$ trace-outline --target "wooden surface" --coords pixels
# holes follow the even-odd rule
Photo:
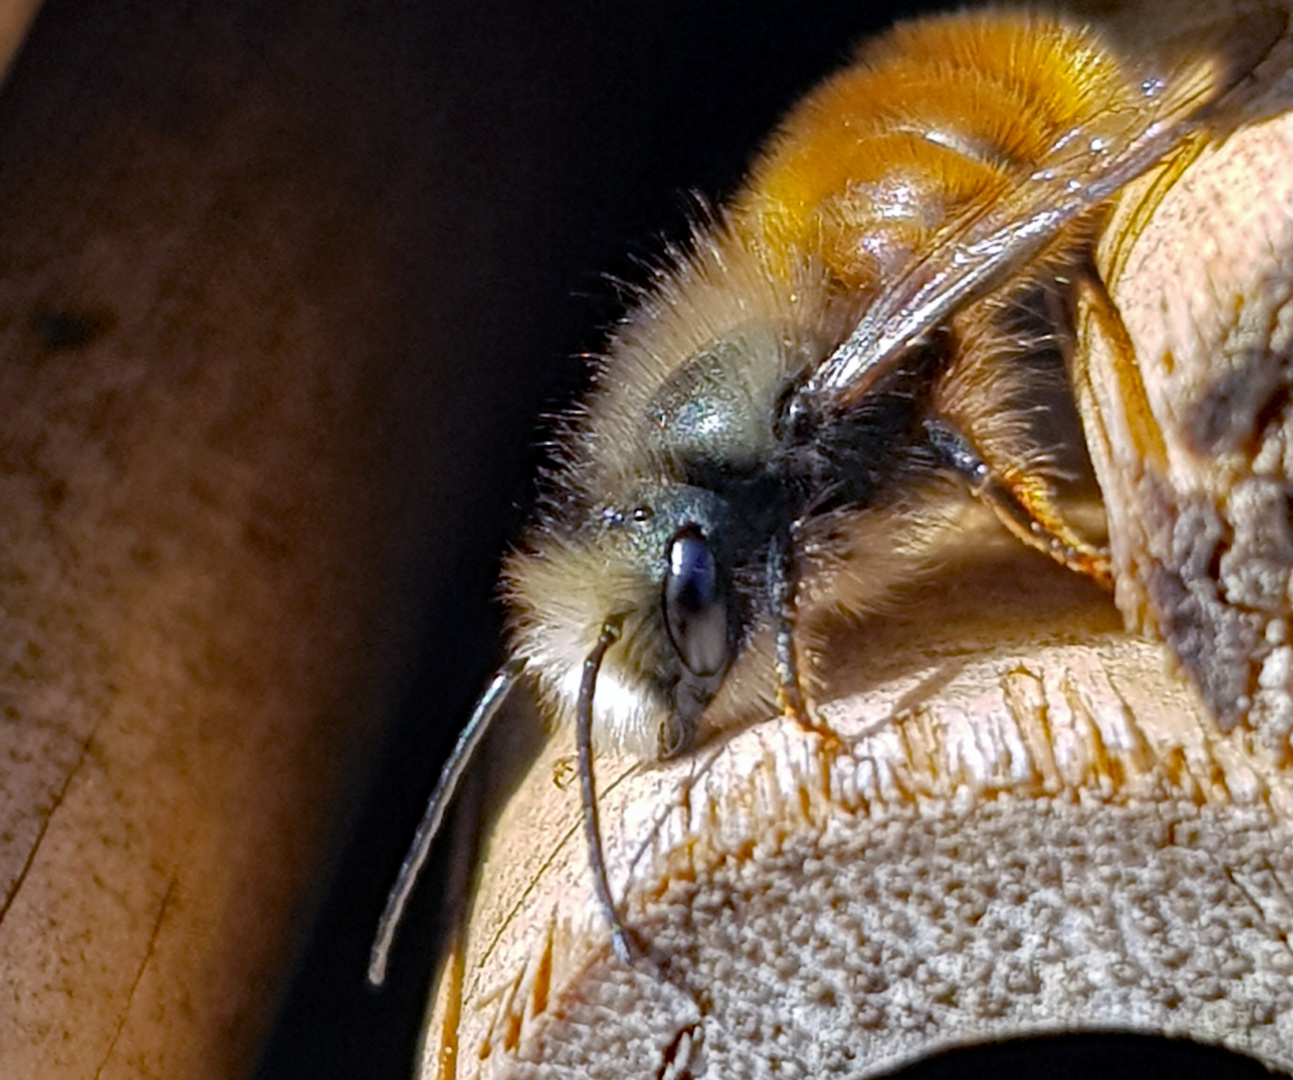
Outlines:
[[[1293,983],[1290,831],[1293,791],[1287,749],[1243,724],[1221,731],[1160,644],[1126,632],[1112,600],[1033,554],[971,534],[967,550],[911,595],[900,614],[869,621],[830,652],[833,699],[823,714],[845,743],[838,755],[781,720],[759,725],[666,766],[599,758],[602,816],[614,891],[653,957],[628,968],[616,961],[590,892],[568,728],[544,744],[536,720],[520,709],[489,759],[533,763],[506,769],[481,804],[493,808],[483,845],[475,890],[463,898],[461,950],[446,955],[428,1018],[421,1076],[866,1075],[953,1046],[1031,1034],[1115,1030],[1186,1037],[1236,1050],[1279,1070],[1293,1070]],[[1288,274],[1292,122],[1287,116],[1251,130],[1200,161],[1198,186],[1145,229],[1147,251],[1174,252],[1189,268],[1151,257],[1112,284],[1132,330],[1150,348],[1163,311],[1182,298],[1197,306],[1177,332],[1188,337],[1210,317],[1235,318],[1250,281]],[[1189,276],[1203,264],[1208,282],[1200,293]],[[1225,264],[1207,260],[1230,245]]]
[[[561,140],[532,115],[475,123],[497,96],[438,97],[439,85],[508,35],[441,6],[433,42],[397,5],[94,4],[71,1],[47,6],[0,98],[0,648],[0,883],[0,1075],[8,1077],[239,1077],[251,1074],[367,782],[383,723],[407,695],[430,602],[486,612],[500,515],[468,532],[440,507],[473,501],[476,486],[507,488],[498,455],[521,457],[537,380],[499,376],[520,366],[511,342],[542,349],[553,285],[538,271],[491,311],[519,249],[532,250],[560,207],[545,170]],[[403,835],[374,846],[369,930]],[[546,58],[509,53],[516,82],[541,85]],[[462,615],[441,650],[451,666],[476,623]],[[503,158],[528,162],[524,174],[489,167]],[[474,421],[483,409],[511,435]]]

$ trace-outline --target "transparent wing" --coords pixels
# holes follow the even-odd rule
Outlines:
[[[1232,108],[1246,93],[1245,80],[1285,30],[1286,18],[1278,13],[1256,25],[1251,20],[1214,41],[1216,61],[1193,60],[1177,66],[1173,77],[1146,76],[1139,81],[1143,107],[1135,120],[1115,138],[1088,128],[1074,128],[1057,141],[1045,158],[1007,196],[991,205],[972,208],[938,233],[927,251],[916,256],[898,276],[887,282],[848,338],[825,360],[800,391],[799,400],[813,410],[827,413],[845,408],[861,399],[907,350],[965,306],[987,296],[1039,256],[1071,225],[1115,196],[1119,190],[1172,155],[1225,108]]]

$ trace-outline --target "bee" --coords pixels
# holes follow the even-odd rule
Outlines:
[[[1076,308],[1084,301],[1117,341],[1126,337],[1091,257],[1110,203],[1130,181],[1189,154],[1243,87],[1284,24],[1275,16],[1219,41],[1214,56],[1167,46],[1153,58],[1125,55],[1101,32],[1080,22],[1032,10],[993,9],[899,23],[793,108],[754,163],[742,188],[669,256],[610,339],[588,395],[562,422],[531,524],[502,571],[502,593],[509,611],[510,658],[488,685],[442,774],[383,916],[368,975],[381,983],[394,928],[459,782],[503,701],[520,682],[530,687],[551,719],[576,722],[581,797],[595,891],[618,956],[628,962],[638,950],[611,897],[601,853],[592,744],[612,744],[652,762],[685,753],[715,733],[778,710],[830,738],[813,717],[802,683],[800,656],[837,617],[862,617],[931,566],[977,502],[1021,542],[1102,585],[1111,585],[1110,556],[1071,528],[1056,496],[1047,452],[1029,418],[1031,353],[1073,343]]]

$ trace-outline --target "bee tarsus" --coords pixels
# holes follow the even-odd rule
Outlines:
[[[775,535],[768,547],[767,568],[768,609],[773,623],[775,639],[775,663],[777,679],[777,702],[783,715],[807,731],[822,732],[821,728],[811,717],[802,687],[797,645],[795,638],[796,607],[795,603],[796,577],[793,540],[790,531]]]
[[[931,446],[941,457],[946,467],[963,481],[969,493],[991,510],[1004,527],[1024,544],[1049,556],[1062,566],[1091,578],[1107,588],[1112,586],[1108,552],[1084,541],[1069,524],[1044,484],[1033,482],[1026,474],[1014,485],[992,467],[968,435],[946,417],[930,416],[923,421]]]

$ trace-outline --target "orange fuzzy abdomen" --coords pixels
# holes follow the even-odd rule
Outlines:
[[[1044,162],[1062,140],[1073,135],[1117,137],[1123,116],[1134,115],[1135,86],[1096,37],[1086,30],[1029,12],[989,12],[905,24],[863,52],[856,63],[825,83],[790,114],[755,166],[734,207],[733,221],[758,238],[775,267],[804,254],[818,255],[846,286],[865,293],[881,288],[891,272],[934,247],[945,225],[980,206],[990,206]]]

